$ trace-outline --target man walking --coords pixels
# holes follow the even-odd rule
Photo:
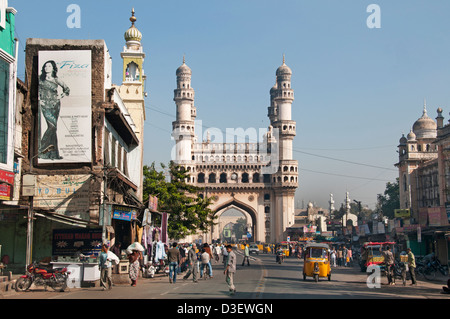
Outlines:
[[[248,244],[245,244],[244,251],[244,257],[242,262],[242,266],[244,266],[245,262],[246,261],[247,261],[247,265],[250,266],[249,259],[249,249]]]
[[[228,255],[225,267],[224,273],[226,276],[226,280],[229,290],[230,295],[234,295],[236,291],[236,289],[234,285],[234,275],[236,271],[236,256],[234,252],[232,250],[232,246],[228,245],[226,248]]]
[[[410,248],[407,248],[408,262],[408,266],[412,282],[411,285],[417,285],[415,274],[416,263],[415,262],[415,257]]]
[[[394,258],[393,254],[390,250],[390,246],[387,246],[385,251],[382,253],[384,257],[386,268],[386,272],[388,280],[388,285],[395,285],[395,278],[393,275]],[[381,251],[381,246],[380,249]]]
[[[180,264],[181,259],[180,250],[176,248],[178,243],[174,242],[171,249],[169,249],[167,255],[168,255],[169,269],[169,282],[172,283],[176,283],[177,269],[179,264]]]
[[[187,272],[183,278],[183,280],[187,280],[192,273],[193,277],[193,282],[197,284],[198,266],[198,260],[196,250],[196,243],[192,244],[187,256],[187,264],[188,268]]]

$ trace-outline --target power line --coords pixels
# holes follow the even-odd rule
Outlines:
[[[351,161],[342,159],[340,159],[328,156],[315,154],[303,151],[293,148],[292,150],[295,152],[307,155],[326,159],[331,160],[347,163],[349,164],[362,166],[380,169],[392,171],[397,171],[397,170],[390,168],[384,167],[368,164]],[[146,108],[171,117],[172,119],[175,115],[164,112],[153,107],[146,107]],[[208,129],[211,128],[206,126],[202,124],[201,124],[202,128]]]

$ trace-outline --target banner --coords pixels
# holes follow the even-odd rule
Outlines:
[[[35,195],[33,199],[34,207],[46,210],[54,210],[55,213],[84,220],[90,220],[90,203],[91,189],[90,185],[91,175],[37,175],[35,191]]]
[[[101,251],[102,237],[102,229],[80,229],[76,228],[74,229],[57,229],[53,230],[52,247],[52,256],[73,256],[75,253],[80,252],[87,256],[92,254],[96,255]]]
[[[13,188],[15,174],[11,172],[0,170],[0,200],[10,200],[12,195],[12,186]]]
[[[92,129],[91,90],[91,50],[66,50],[64,51],[39,51],[38,62],[38,89],[39,93],[38,142],[39,147],[38,158],[38,163],[68,163],[91,162],[91,146],[92,142],[91,133]]]

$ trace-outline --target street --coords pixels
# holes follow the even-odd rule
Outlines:
[[[312,278],[307,278],[305,282],[302,277],[302,271],[303,261],[294,257],[288,258],[281,264],[276,263],[274,254],[252,254],[250,258],[251,266],[241,266],[242,258],[242,253],[237,251],[238,265],[235,277],[235,283],[237,291],[234,296],[229,296],[221,261],[213,263],[213,278],[194,283],[190,280],[183,281],[181,274],[177,278],[177,282],[173,284],[169,283],[168,277],[160,274],[153,278],[139,278],[136,288],[128,285],[115,285],[112,290],[104,291],[99,287],[68,289],[64,292],[44,291],[42,287],[34,288],[22,293],[10,293],[3,297],[7,299],[151,299],[177,299],[181,300],[212,299],[232,300],[237,299],[257,300],[318,299],[450,299],[450,295],[445,295],[440,293],[447,279],[442,277],[433,281],[427,281],[420,277],[417,286],[411,286],[409,281],[404,287],[398,278],[396,286],[388,286],[386,276],[381,277],[381,286],[377,288],[369,288],[366,282],[367,274],[361,272],[358,267],[340,267],[332,268],[331,282],[322,277],[317,284]]]

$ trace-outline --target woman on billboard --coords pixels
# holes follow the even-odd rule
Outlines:
[[[59,117],[61,102],[60,104],[60,99],[70,94],[70,89],[65,83],[58,78],[57,73],[57,68],[56,63],[52,60],[48,60],[42,67],[41,74],[39,80],[39,102],[40,110],[47,123],[47,129],[41,138],[39,148],[39,158],[48,159],[63,159],[59,154],[57,136],[57,122]],[[58,88],[62,87],[62,93],[58,95]]]

